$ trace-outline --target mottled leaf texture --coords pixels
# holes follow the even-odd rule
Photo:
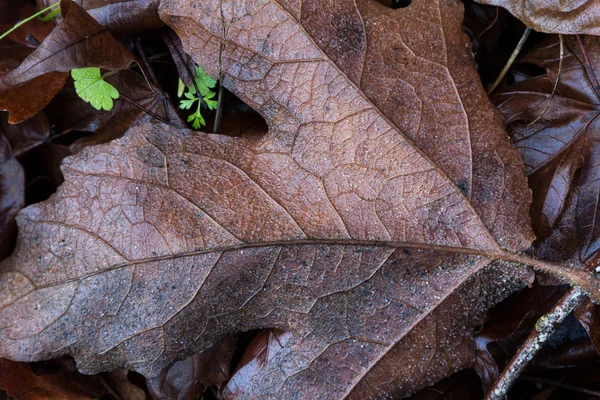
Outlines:
[[[538,237],[537,246],[540,256],[554,260],[570,260],[581,265],[594,256],[600,247],[600,224],[598,211],[600,207],[600,171],[597,166],[600,161],[600,126],[597,118],[600,112],[600,88],[597,83],[596,73],[600,71],[600,39],[587,35],[580,45],[575,37],[564,38],[565,52],[560,80],[553,98],[552,92],[558,77],[560,51],[558,37],[552,37],[543,42],[522,61],[546,69],[546,74],[526,79],[494,95],[493,100],[504,115],[508,130],[523,157],[534,195],[532,211],[533,224]],[[591,64],[587,68],[583,48]]]
[[[504,7],[520,20],[526,25],[539,32],[567,34],[581,34],[600,35],[600,3],[596,0],[562,0],[558,1],[538,0],[475,0],[479,3]]]
[[[19,236],[16,251],[2,265],[0,304],[0,354],[20,360],[37,360],[70,353],[84,373],[126,368],[157,378],[175,361],[204,350],[231,333],[270,328],[290,332],[290,338],[246,387],[240,398],[369,398],[388,394],[405,395],[473,363],[475,351],[472,330],[488,307],[533,277],[515,262],[528,261],[542,268],[553,269],[513,253],[528,248],[533,238],[528,222],[529,195],[520,154],[512,147],[478,80],[466,37],[461,31],[462,7],[458,1],[421,0],[402,10],[393,10],[373,1],[301,2],[265,0],[161,2],[160,15],[181,37],[184,49],[214,78],[222,71],[224,85],[264,116],[269,132],[249,131],[238,137],[202,134],[158,124],[139,124],[111,143],[86,148],[63,162],[65,182],[50,200],[27,208],[18,216]],[[575,270],[580,283],[594,282]]]

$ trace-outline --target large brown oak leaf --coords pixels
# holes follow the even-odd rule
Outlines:
[[[598,284],[586,274],[519,256],[533,239],[527,216],[530,199],[520,155],[511,145],[478,80],[465,35],[461,33],[462,6],[456,1],[420,1],[398,12],[373,1],[352,2],[245,0],[227,2],[180,0],[161,3],[160,17],[175,29],[190,55],[215,78],[222,73],[225,85],[265,117],[269,132],[250,131],[239,137],[200,134],[156,124],[141,124],[110,144],[89,147],[62,163],[66,181],[49,201],[26,208],[18,217],[19,237],[14,254],[2,264],[0,303],[0,355],[30,361],[71,354],[82,371],[89,373],[126,367],[154,378],[176,360],[202,351],[232,333],[272,327],[291,333],[288,340],[238,396],[249,398],[362,398],[390,393],[406,394],[473,363],[475,350],[471,332],[489,306],[532,278],[522,263],[560,274],[598,296]]]

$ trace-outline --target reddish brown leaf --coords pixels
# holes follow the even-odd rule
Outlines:
[[[574,312],[574,315],[578,320],[588,334],[591,342],[600,354],[600,311],[597,305],[592,302],[587,298]]]
[[[135,57],[102,26],[97,22],[76,3],[70,0],[63,0],[61,4],[61,10],[65,18],[52,32],[44,42],[28,57],[21,64],[18,68],[10,72],[3,80],[4,85],[17,86],[50,72],[70,72],[73,68],[96,67],[109,70],[117,70],[125,68],[130,64],[135,61]]]
[[[570,35],[577,34],[581,34],[600,35],[600,4],[595,0],[572,0],[558,1],[536,0],[475,0],[483,4],[499,6],[506,8],[526,25],[537,31],[548,33],[558,33]]]
[[[0,353],[18,359],[42,359],[71,353],[82,371],[91,373],[125,367],[155,378],[174,362],[213,346],[223,335],[265,328],[287,330],[291,337],[245,387],[242,397],[309,398],[372,397],[413,392],[473,363],[476,352],[472,332],[488,307],[533,277],[523,263],[564,276],[598,298],[598,283],[588,273],[538,261],[514,253],[528,248],[533,237],[527,220],[530,196],[519,154],[510,143],[477,78],[466,36],[461,31],[462,8],[459,2],[422,0],[399,12],[372,1],[344,2],[303,1],[301,11],[296,3],[252,0],[235,2],[175,0],[161,3],[161,15],[182,37],[183,48],[213,77],[223,73],[225,86],[264,116],[270,131],[247,132],[240,137],[200,134],[159,124],[137,125],[119,140],[85,149],[62,163],[66,181],[49,201],[26,208],[19,216],[19,240],[12,256],[2,264],[0,308]]]
[[[0,357],[0,389],[5,390],[12,399],[19,400],[91,400],[95,397],[82,390],[70,380],[67,373],[50,374],[38,376],[34,374],[28,364],[11,361]]]
[[[0,110],[9,111],[9,116],[8,121],[12,124],[16,124],[24,121],[39,113],[53,98],[61,89],[68,78],[68,73],[60,72],[52,72],[38,77],[22,85],[16,87],[4,85],[3,81],[0,81]]]
[[[21,166],[15,159],[10,144],[4,137],[0,130],[0,261],[8,256],[12,250],[16,239],[16,227],[15,218],[17,214],[24,205],[24,174]]]
[[[99,23],[107,28],[112,32],[118,34],[131,34],[157,28],[163,25],[156,12],[160,0],[96,0],[94,1],[86,1],[80,2],[83,8]],[[42,8],[58,1],[59,0],[37,0],[38,5]]]
[[[195,354],[172,365],[165,373],[158,377],[147,380],[148,388],[154,399],[175,400],[195,400],[201,397],[204,390],[210,386],[220,387],[229,377],[231,360],[235,347],[235,337],[227,336],[199,354]]]
[[[29,17],[38,11],[35,5],[26,1],[0,0],[0,9],[2,12],[0,15],[0,33],[3,33],[14,27],[13,26],[17,23]],[[12,41],[28,47],[34,47],[31,42],[27,40],[27,36],[30,35],[39,42],[44,41],[55,25],[53,22],[44,22],[39,19],[34,18],[18,28],[1,41]]]
[[[19,124],[10,125],[4,113],[0,113],[0,130],[3,134],[10,144],[13,151],[17,156],[21,155],[43,143],[48,139],[50,132],[50,128],[48,120],[44,113],[40,113]]]
[[[585,37],[582,44],[591,63],[589,71],[585,66],[585,57],[575,37],[565,37],[565,53],[562,72],[556,93],[552,98],[552,91],[557,79],[560,54],[558,37],[552,37],[542,43],[522,61],[541,67],[546,70],[546,74],[524,80],[494,95],[493,100],[504,115],[508,131],[523,157],[534,195],[532,211],[533,225],[538,237],[537,249],[539,254],[546,258],[554,260],[570,260],[581,265],[594,256],[600,247],[600,196],[600,184],[598,164],[600,126],[597,118],[600,113],[600,93],[596,83],[595,71],[600,71],[600,41],[594,37]]]

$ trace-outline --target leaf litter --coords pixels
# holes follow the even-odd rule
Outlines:
[[[225,398],[404,397],[449,376],[440,390],[471,395],[482,391],[451,383],[454,372],[476,366],[477,352],[474,330],[484,322],[488,309],[535,279],[530,266],[585,289],[595,300],[599,297],[597,281],[579,266],[595,258],[594,231],[564,211],[548,224],[535,209],[548,191],[533,181],[528,155],[514,134],[516,149],[506,137],[502,122],[482,89],[461,25],[463,8],[457,3],[419,2],[397,11],[373,1],[326,5],[321,1],[308,1],[300,8],[289,2],[247,0],[234,5],[210,1],[193,8],[188,2],[141,2],[135,5],[110,0],[88,11],[110,30],[88,24],[116,50],[111,31],[123,38],[158,26],[158,16],[181,38],[181,44],[165,35],[166,47],[146,45],[151,68],[173,99],[176,94],[177,71],[194,62],[238,98],[259,113],[267,124],[241,124],[219,136],[186,130],[172,103],[165,108],[161,91],[130,66],[135,57],[124,46],[119,61],[111,67],[97,57],[108,49],[90,40],[86,45],[91,52],[75,62],[70,52],[52,53],[55,66],[27,76],[48,40],[35,51],[0,80],[22,91],[44,99],[10,121],[27,120],[46,106],[53,129],[47,138],[37,124],[40,138],[18,145],[29,186],[48,173],[33,165],[28,154],[49,140],[70,146],[76,154],[62,161],[64,182],[48,200],[30,205],[18,215],[19,232],[15,250],[1,265],[0,355],[25,362],[70,355],[83,373],[113,372],[107,396],[118,395],[118,386],[133,399],[142,397],[122,371],[139,371],[148,379],[148,387],[155,398],[214,396],[214,388]],[[39,77],[94,66],[95,83],[104,70],[116,70],[106,80],[129,100],[95,100],[97,108],[112,108],[108,113],[78,106],[71,81],[43,95]],[[560,81],[555,96],[536,127],[554,125],[556,98],[580,96],[581,87]],[[595,67],[594,38],[581,39],[588,58],[568,39],[566,48],[590,70]],[[237,344],[234,338],[267,328],[255,338],[272,344]],[[548,237],[567,242],[559,256],[542,245]],[[589,332],[595,331],[593,307],[578,315]],[[533,228],[538,235],[535,245],[528,214],[531,200],[526,174],[533,192]],[[49,37],[58,37],[68,26],[69,11]],[[200,108],[195,87],[190,86],[185,100]],[[512,73],[520,86],[528,81],[517,65]],[[118,8],[122,11],[113,22],[103,18]],[[85,10],[63,3],[87,21]],[[167,48],[176,62],[161,63]],[[74,112],[66,117],[59,115],[67,103]],[[588,198],[561,200],[569,206]],[[504,87],[493,97],[494,102],[510,89]],[[563,75],[570,73],[566,56]],[[501,32],[485,39],[500,40]],[[28,105],[17,95],[13,101]]]

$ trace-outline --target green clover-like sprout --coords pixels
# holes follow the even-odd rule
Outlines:
[[[70,72],[73,78],[76,92],[81,99],[90,103],[97,110],[103,109],[109,112],[113,107],[113,99],[119,99],[119,92],[113,85],[103,80],[101,73],[99,68],[92,67],[86,68],[75,69]]]

